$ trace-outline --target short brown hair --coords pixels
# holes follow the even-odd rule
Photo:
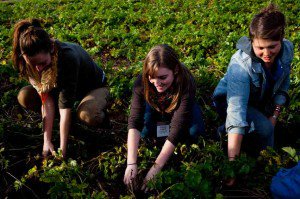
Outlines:
[[[286,23],[284,14],[279,11],[276,5],[275,5],[271,3],[270,5],[265,8],[258,14],[254,16],[250,25],[249,30],[249,35],[252,42],[254,38],[269,39],[274,41],[278,41],[283,39],[284,35],[284,31]]]

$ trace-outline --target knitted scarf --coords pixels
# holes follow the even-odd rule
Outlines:
[[[149,96],[151,101],[155,104],[156,104],[159,110],[157,111],[163,112],[169,107],[171,103],[173,98],[174,90],[173,85],[170,87],[165,91],[161,93],[156,91],[156,89],[149,89],[150,94]]]

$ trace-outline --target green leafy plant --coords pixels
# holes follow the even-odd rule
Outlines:
[[[78,164],[76,160],[69,159],[68,162],[64,160],[61,153],[60,149],[57,154],[53,158],[45,159],[43,161],[41,169],[35,166],[28,170],[27,174],[23,176],[20,180],[15,181],[15,188],[20,189],[28,180],[33,179],[37,179],[41,182],[51,185],[51,186],[47,193],[50,198],[89,198],[105,198],[107,193],[103,192],[97,193],[89,192],[89,185],[87,180],[93,178],[93,174],[89,173],[88,170],[84,170],[82,165]]]
[[[6,148],[0,148],[0,172],[2,172],[4,170],[8,168],[9,162],[5,157],[3,154],[5,149]]]
[[[297,155],[296,149],[295,149],[291,147],[283,147],[282,150],[288,153],[291,157],[296,163],[300,160],[300,156],[298,153]]]
[[[124,121],[117,121],[112,117],[113,125],[124,125],[128,114],[132,89],[135,79],[142,70],[142,62],[149,50],[155,45],[165,43],[171,45],[178,52],[180,59],[191,71],[195,78],[197,85],[196,99],[202,105],[208,134],[213,134],[219,121],[215,112],[211,105],[211,95],[219,79],[223,77],[232,54],[236,51],[235,44],[240,37],[248,34],[248,27],[252,17],[263,7],[269,3],[256,0],[250,1],[209,1],[205,0],[175,1],[158,0],[154,1],[123,0],[107,1],[95,0],[87,1],[71,0],[50,1],[32,0],[2,1],[0,5],[0,78],[0,136],[1,142],[0,163],[3,174],[8,170],[19,179],[15,181],[16,188],[21,189],[25,186],[36,185],[36,192],[42,197],[56,197],[95,198],[116,197],[131,198],[135,196],[123,185],[122,180],[126,164],[126,130],[108,130],[107,134],[99,133],[98,137],[108,136],[116,140],[124,140],[108,150],[100,151],[97,144],[92,148],[101,154],[97,157],[91,157],[91,153],[75,154],[77,160],[63,160],[57,156],[47,159],[41,167],[33,157],[39,149],[42,139],[40,128],[40,118],[18,106],[16,98],[18,90],[28,83],[19,78],[17,71],[13,70],[11,59],[13,25],[20,19],[36,17],[43,20],[45,29],[56,39],[78,43],[86,49],[99,66],[106,72],[113,102],[110,112],[117,112],[124,116]],[[261,189],[268,194],[270,179],[280,168],[293,166],[299,158],[299,142],[292,148],[284,148],[284,150],[267,149],[261,152],[260,156],[255,160],[243,154],[234,162],[229,162],[219,143],[201,140],[199,143],[190,145],[179,145],[163,170],[151,185],[153,191],[147,195],[151,198],[159,197],[166,198],[181,196],[186,197],[219,198],[226,197],[221,181],[233,177],[242,179],[241,186],[254,190]],[[286,128],[294,127],[293,133],[297,135],[297,125],[300,120],[300,86],[300,55],[298,46],[300,42],[299,19],[299,1],[283,1],[274,1],[285,14],[287,21],[285,37],[294,43],[294,59],[292,65],[290,92],[290,106],[283,111],[279,119],[285,122]],[[159,147],[152,148],[143,143],[139,150],[138,166],[142,176],[152,165],[160,151]],[[73,153],[88,145],[78,144],[76,136],[71,135]],[[7,181],[9,187],[0,194],[3,195],[13,192],[10,188],[11,182]],[[41,185],[46,187],[47,196],[38,189]],[[53,132],[55,138],[59,131],[57,125]],[[297,140],[289,140],[295,144]],[[1,180],[6,175],[1,175]],[[258,195],[262,198],[266,195]]]

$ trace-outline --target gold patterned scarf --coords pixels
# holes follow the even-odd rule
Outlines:
[[[50,92],[51,90],[57,86],[57,67],[58,55],[58,51],[55,45],[54,46],[54,51],[51,55],[51,63],[49,67],[40,73],[35,69],[35,66],[26,65],[27,73],[29,81],[41,96],[46,93]]]

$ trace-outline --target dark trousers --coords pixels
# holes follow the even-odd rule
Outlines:
[[[171,116],[165,116],[160,114],[147,103],[146,104],[146,105],[144,117],[144,127],[141,133],[141,135],[143,138],[148,136],[155,137],[157,133],[157,122],[165,122],[169,124],[171,120]],[[205,135],[205,129],[202,111],[201,110],[199,106],[195,103],[194,103],[192,111],[192,117],[191,122],[190,122],[188,131],[189,133],[189,137],[196,140],[200,135],[203,136]],[[183,132],[179,134],[183,134],[186,132]]]

